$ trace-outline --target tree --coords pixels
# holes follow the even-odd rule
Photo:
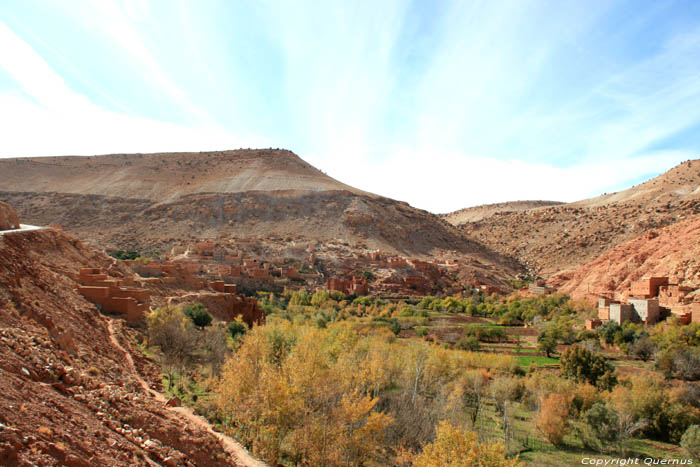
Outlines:
[[[581,346],[577,345],[568,349],[562,356],[560,362],[560,366],[562,375],[580,382],[587,382],[600,388],[609,390],[617,384],[617,379],[615,375],[615,370],[610,363],[606,361],[604,357],[600,356]]]
[[[545,335],[541,335],[538,339],[537,351],[545,353],[548,358],[552,354],[556,349],[557,342],[553,337]]]
[[[204,305],[200,303],[197,303],[189,305],[184,305],[183,310],[184,314],[191,319],[195,326],[202,328],[206,327],[210,325],[213,319],[212,315],[209,313]]]
[[[548,441],[557,446],[562,445],[564,436],[569,432],[570,404],[570,397],[557,393],[551,393],[543,398],[539,414],[537,418],[537,429]]]
[[[478,443],[476,433],[462,430],[462,429],[445,421],[438,423],[436,438],[434,442],[425,446],[422,452],[414,460],[414,467],[460,467],[469,466],[492,467],[518,467],[524,465],[516,459],[506,459],[504,446],[500,443]]]
[[[232,321],[228,323],[227,328],[230,334],[233,339],[237,339],[239,335],[240,336],[244,336],[247,331],[247,326],[243,322],[236,320],[237,321]]]
[[[621,432],[619,428],[620,424],[620,417],[618,413],[613,407],[609,406],[603,402],[598,402],[585,412],[583,418],[586,424],[590,427],[595,439],[598,448],[601,449],[607,445],[618,442]]]
[[[656,352],[657,348],[653,341],[646,335],[643,335],[630,345],[629,350],[632,355],[641,360],[645,362],[652,358]]]
[[[160,348],[162,365],[166,368],[169,378],[168,387],[170,391],[175,371],[182,372],[188,366],[193,363],[196,357],[198,336],[192,322],[182,311],[179,307],[171,306],[155,309],[147,316],[148,338],[148,345]]]
[[[686,430],[681,439],[680,444],[683,449],[691,456],[696,460],[700,460],[700,426],[696,425],[692,425]]]

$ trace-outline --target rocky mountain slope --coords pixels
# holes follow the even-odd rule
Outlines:
[[[76,291],[77,284],[71,275],[87,264],[106,267],[112,263],[110,259],[62,232],[53,230],[39,230],[0,235],[0,388],[0,465],[83,466],[126,466],[149,465],[180,466],[205,465],[239,465],[215,435],[183,414],[168,408],[148,389],[148,385],[157,385],[159,370],[135,351],[133,357],[128,350],[134,331],[123,326],[121,321],[101,314]]]
[[[632,240],[616,246],[598,258],[573,271],[569,271],[558,274],[550,279],[551,284],[576,298],[594,299],[602,294],[611,293],[622,294],[629,290],[630,282],[640,279],[643,275],[668,276],[672,283],[693,286],[700,285],[700,216],[693,216],[685,220],[659,230],[653,230]]]
[[[493,266],[495,273],[503,279],[513,278],[520,268],[516,262],[464,236],[460,230],[433,214],[412,207],[405,203],[356,190],[328,177],[288,151],[264,150],[207,153],[97,156],[81,158],[69,157],[0,160],[0,170],[8,173],[0,181],[0,199],[15,205],[25,222],[39,225],[60,224],[67,231],[107,249],[165,250],[174,244],[199,239],[252,238],[263,239],[267,237],[298,238],[314,241],[340,240],[352,245],[415,257],[433,257],[447,252],[456,258],[471,259]]]
[[[345,190],[360,194],[367,194],[335,180],[310,165],[289,150],[242,150],[190,153],[123,154],[86,157],[53,157],[0,159],[0,171],[3,175],[0,185],[0,190],[18,192],[52,192],[152,200],[160,202],[170,202],[183,196],[201,193],[237,193],[253,191],[274,191],[285,190],[312,191]]]
[[[617,245],[635,238],[651,230],[665,227],[700,213],[700,161],[694,160],[683,163],[660,176],[627,190],[573,203],[528,209],[523,211],[498,212],[476,221],[461,223],[460,227],[466,235],[500,253],[517,259],[528,266],[534,274],[549,277],[562,271],[573,270],[599,257]]]
[[[565,203],[554,201],[532,200],[534,201],[518,201],[498,203],[476,206],[467,208],[441,215],[442,218],[454,225],[460,225],[469,222],[476,222],[500,213],[526,211],[537,208],[555,206]]]

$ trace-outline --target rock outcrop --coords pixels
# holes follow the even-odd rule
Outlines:
[[[7,230],[16,229],[20,228],[20,223],[19,218],[16,212],[13,207],[6,203],[0,201],[0,230]]]

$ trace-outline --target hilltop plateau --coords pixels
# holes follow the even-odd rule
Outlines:
[[[536,207],[518,211],[497,211],[489,216],[477,220],[461,222],[459,226],[466,235],[502,254],[516,259],[529,268],[532,274],[548,277],[560,272],[575,269],[599,257],[617,245],[640,236],[649,231],[674,224],[700,212],[700,160],[684,162],[671,170],[651,180],[626,190],[572,203],[541,207]],[[458,212],[445,217],[449,219],[459,219]]]

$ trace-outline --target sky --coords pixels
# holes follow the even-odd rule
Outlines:
[[[700,155],[700,1],[539,0],[312,1],[162,0],[5,0],[0,3],[0,157],[11,157],[284,147],[344,183],[438,213],[486,203],[531,199],[572,201],[624,189]]]

